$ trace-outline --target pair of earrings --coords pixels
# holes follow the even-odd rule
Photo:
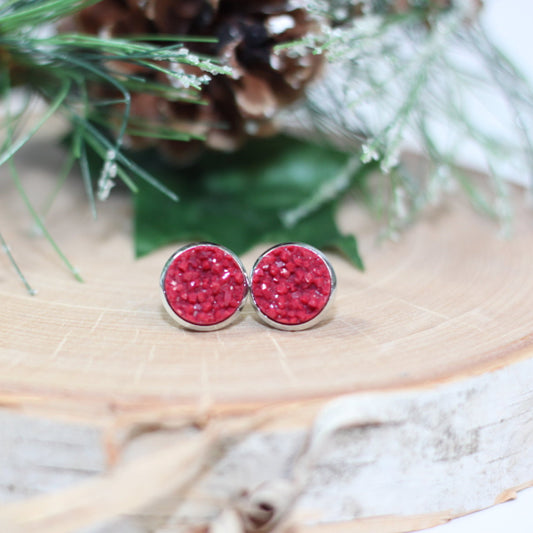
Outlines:
[[[274,246],[262,254],[255,263],[249,278],[238,257],[225,247],[210,243],[196,243],[185,246],[176,251],[165,264],[160,279],[163,303],[170,315],[183,327],[194,330],[213,331],[229,325],[243,308],[249,292],[254,307],[260,318],[268,325],[285,330],[300,330],[312,327],[322,319],[335,291],[336,281],[334,270],[324,255],[318,250],[306,244],[298,243],[287,243]]]

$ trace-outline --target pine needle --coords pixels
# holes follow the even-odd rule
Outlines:
[[[8,122],[6,146],[8,147],[4,152],[1,161],[8,163],[10,174],[17,190],[37,226],[65,265],[78,281],[84,282],[79,273],[72,265],[50,234],[44,223],[31,202],[22,184],[13,159],[14,154],[30,139],[59,107],[63,103],[70,88],[70,82],[65,82],[64,86],[45,114],[41,118],[30,132],[17,142],[13,141],[13,122]],[[24,283],[25,278],[16,265],[17,271]]]
[[[529,169],[530,186],[533,190],[533,134],[531,130],[531,124],[527,124],[526,117],[531,118],[533,102],[533,91],[519,71],[505,55],[491,42],[483,28],[479,27],[471,39],[472,44],[476,47],[482,57],[491,76],[507,102],[513,113],[513,122],[525,146],[525,155]]]
[[[5,240],[1,232],[0,233],[0,245],[2,249],[6,254],[15,270],[18,276],[24,285],[29,295],[34,296],[37,291],[30,285],[16,261],[11,251],[11,249]]]
[[[52,101],[44,114],[31,129],[28,133],[24,135],[20,140],[8,143],[7,147],[0,153],[0,165],[11,159],[19,149],[23,147],[57,111],[64,102],[70,90],[70,81],[65,81],[57,97]]]
[[[51,209],[56,198],[59,192],[62,188],[66,181],[72,169],[77,158],[73,151],[68,154],[67,159],[57,179],[56,184],[54,188],[45,202],[40,213],[44,220]]]
[[[77,281],[84,282],[79,272],[70,262],[51,235],[46,226],[29,199],[21,181],[15,165],[11,158],[8,163],[12,179],[25,205],[32,217],[39,230],[40,230],[57,254],[61,260],[72,274]]]
[[[85,140],[98,152],[102,155],[102,148],[111,152],[118,162],[128,169],[141,179],[145,181],[174,201],[179,201],[178,196],[150,174],[119,151],[113,154],[113,145],[95,126],[88,122],[84,122],[84,127],[90,135],[85,134]],[[73,115],[72,120],[77,123],[83,120]]]
[[[93,189],[86,148],[85,143],[81,145],[79,161],[80,159],[80,167],[89,203],[92,216],[96,221],[97,215],[95,203],[95,199]]]
[[[7,146],[0,156],[0,165],[9,160],[56,111],[65,111],[74,128],[78,141],[74,154],[79,162],[92,213],[96,212],[95,203],[85,144],[89,145],[104,159],[98,182],[98,198],[105,199],[114,184],[114,177],[118,175],[133,192],[138,189],[127,172],[150,183],[164,194],[177,201],[178,197],[121,152],[125,135],[143,135],[155,138],[185,141],[199,137],[162,127],[130,123],[131,90],[150,92],[174,101],[203,104],[198,92],[210,79],[210,75],[231,73],[231,69],[221,65],[217,60],[190,52],[185,46],[185,42],[215,42],[214,38],[153,35],[106,39],[84,34],[56,34],[43,37],[37,36],[42,22],[52,22],[95,3],[97,0],[84,0],[73,2],[66,0],[27,0],[25,4],[12,0],[7,0],[0,7],[0,66],[9,69],[20,65],[29,88],[43,95],[50,103],[49,109],[27,135]],[[112,65],[118,63],[131,64],[162,73],[175,80],[174,86],[149,80],[140,76],[113,72]],[[88,96],[87,84],[93,81],[107,85],[121,96],[116,98],[105,98],[93,101]],[[104,128],[117,131],[113,142],[109,140],[93,127],[95,120],[99,120]],[[197,76],[190,74],[179,68],[180,64],[193,65],[204,72]],[[120,113],[95,112],[96,108],[110,107],[114,109],[122,107]],[[165,41],[161,46],[156,41]]]
[[[498,219],[507,228],[511,211],[507,184],[499,168],[507,162],[524,162],[531,177],[531,191],[533,186],[533,90],[508,59],[491,42],[477,20],[477,2],[451,2],[447,10],[432,9],[433,2],[419,2],[420,9],[411,8],[401,15],[393,14],[396,2],[367,2],[365,15],[340,18],[339,12],[350,12],[349,1],[327,2],[312,0],[308,6],[331,23],[298,42],[283,45],[277,48],[296,55],[310,51],[327,56],[331,64],[322,80],[310,91],[306,108],[295,118],[300,120],[300,130],[313,130],[318,138],[322,135],[339,142],[339,146],[358,155],[363,163],[377,162],[385,176],[381,181],[382,187],[375,194],[393,234],[429,203],[433,204],[457,184],[461,187],[475,207]],[[467,103],[480,102],[480,91],[496,95],[495,89],[500,91],[500,103],[507,102],[511,117],[498,116],[501,127],[496,136],[488,133]],[[403,168],[399,157],[406,138],[416,142],[428,157],[432,171],[425,176],[414,176]],[[489,185],[493,198],[461,168],[461,157],[466,144],[485,156]],[[304,198],[300,206],[282,215],[286,223],[305,214],[320,197],[322,192],[311,201]],[[287,122],[289,130],[294,127],[289,113]],[[494,108],[486,111],[494,116]]]

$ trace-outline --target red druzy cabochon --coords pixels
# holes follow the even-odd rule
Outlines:
[[[251,291],[254,303],[258,311],[276,324],[289,327],[305,325],[320,315],[329,302],[335,283],[333,271],[324,256],[317,250],[307,245],[292,243],[275,246],[263,254],[254,266],[251,279]]]
[[[207,243],[199,243],[180,249],[171,257],[162,274],[161,284],[166,302],[178,320],[185,326],[189,324],[199,329],[223,323],[235,314],[240,308],[247,294],[247,280],[243,267],[235,256],[228,250],[218,245]]]

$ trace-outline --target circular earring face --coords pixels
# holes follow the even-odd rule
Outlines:
[[[336,277],[332,267],[324,255],[318,250],[308,245],[299,243],[286,243],[274,247],[266,251],[256,262],[252,271],[250,285],[253,305],[262,319],[268,324],[279,329],[290,330],[306,329],[315,325],[323,318],[326,310],[332,300],[336,285]]]
[[[164,306],[172,317],[183,327],[194,330],[211,331],[227,326],[235,319],[244,305],[248,290],[247,276],[240,260],[229,250],[221,246],[209,243],[196,243],[184,247],[175,252],[167,262],[161,274],[160,283]]]

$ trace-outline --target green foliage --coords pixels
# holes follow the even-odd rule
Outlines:
[[[98,0],[76,0],[72,1],[64,0],[3,0],[0,6],[0,34],[7,35],[13,34],[14,35],[21,31],[27,31],[34,30],[43,25],[60,19],[78,11],[83,8],[96,3]]]
[[[381,204],[389,235],[393,235],[427,205],[439,202],[450,190],[462,189],[475,207],[499,220],[505,234],[509,223],[511,210],[506,176],[510,167],[533,180],[533,91],[515,67],[488,39],[479,21],[479,2],[475,0],[452,0],[444,10],[433,0],[412,0],[408,5],[392,0],[362,0],[357,4],[365,14],[354,16],[350,0],[312,0],[308,6],[326,21],[315,34],[310,34],[299,42],[282,45],[296,54],[309,49],[326,56],[330,63],[321,82],[309,94],[305,105],[308,130],[342,140],[345,147],[366,162],[374,161],[379,164],[387,186],[379,189],[373,203]],[[400,156],[407,138],[410,147],[425,152],[430,168],[426,175],[413,175],[402,168]],[[490,177],[482,187],[476,184],[460,166],[471,153],[479,154]]]
[[[0,145],[0,165],[8,163],[11,176],[22,194],[30,212],[44,235],[76,278],[80,279],[78,274],[47,231],[37,211],[30,203],[20,185],[13,158],[54,113],[61,113],[69,119],[73,128],[67,172],[77,160],[80,165],[91,209],[96,214],[94,189],[87,158],[89,150],[99,154],[103,166],[95,171],[98,176],[97,197],[104,200],[118,178],[134,191],[138,190],[135,180],[145,181],[174,200],[176,196],[152,175],[124,155],[122,147],[126,133],[186,141],[193,137],[182,132],[155,130],[145,123],[130,122],[130,92],[135,90],[160,95],[169,99],[200,103],[199,91],[212,75],[229,74],[231,70],[206,57],[190,53],[184,43],[198,40],[193,37],[157,36],[165,41],[159,46],[157,38],[145,43],[142,37],[119,39],[104,39],[78,34],[50,34],[50,24],[98,1],[94,0],[0,0],[0,103],[3,115],[0,119],[0,133],[6,133]],[[27,105],[15,111],[11,109],[12,94],[20,94],[20,88],[28,95],[41,97],[50,105],[46,111],[25,134],[19,134],[20,127],[32,111]],[[173,84],[157,83],[136,74],[136,67],[128,74],[128,65],[160,71],[177,83]],[[89,86],[94,82],[106,86],[112,97],[93,97]],[[179,69],[169,69],[168,64],[194,65],[202,72],[198,76],[187,74]],[[112,142],[95,127],[95,122],[108,129],[114,129],[117,133]],[[121,64],[124,71],[119,73],[113,69],[115,64]],[[20,270],[15,267],[23,282],[29,287]],[[8,245],[4,242],[3,249],[9,251]],[[15,266],[13,256],[7,253]]]
[[[355,266],[362,268],[355,237],[341,234],[335,222],[335,214],[339,201],[338,194],[317,204],[291,225],[285,224],[283,214],[313,198],[318,190],[335,176],[342,175],[349,161],[349,156],[337,150],[284,137],[252,141],[236,154],[208,153],[199,162],[188,168],[179,170],[165,165],[158,159],[146,155],[142,166],[147,168],[180,197],[180,203],[173,202],[142,183],[135,199],[135,242],[137,255],[145,255],[157,247],[178,241],[205,240],[222,244],[240,254],[260,242],[302,241],[321,248],[332,247],[342,251]],[[362,180],[372,165],[350,170],[350,182]]]
[[[42,24],[51,22],[97,2],[93,0],[73,2],[66,0],[30,0],[24,1],[4,0],[0,5],[0,77],[11,82],[4,86],[0,98],[7,100],[11,93],[11,86],[22,86],[56,104],[54,111],[61,111],[72,122],[74,129],[72,152],[82,165],[87,146],[101,153],[104,162],[99,182],[99,197],[106,198],[115,176],[131,185],[131,177],[147,180],[154,184],[158,181],[120,156],[125,133],[183,140],[187,140],[193,137],[179,131],[155,130],[148,125],[136,122],[129,125],[130,111],[130,94],[132,90],[161,95],[169,99],[200,103],[199,91],[212,75],[230,74],[232,70],[211,59],[190,53],[184,43],[188,40],[199,41],[193,37],[160,36],[149,43],[143,41],[144,36],[121,39],[105,39],[79,34],[38,35]],[[138,68],[132,68],[128,74],[128,65],[162,72],[176,84],[157,83],[137,74]],[[39,128],[35,128],[24,140],[4,147],[0,153],[0,165],[8,160]],[[97,122],[117,131],[115,140],[111,142],[102,139],[93,127],[91,122]],[[112,98],[91,96],[90,85],[94,82],[106,85],[110,93],[116,95]],[[201,75],[195,76],[176,68],[168,68],[168,65],[193,65],[201,71]],[[121,73],[115,72],[113,65],[122,64]],[[19,114],[13,121],[22,120]],[[118,104],[122,112],[115,112]],[[63,96],[57,101],[58,92]],[[157,41],[163,39],[160,46]]]

